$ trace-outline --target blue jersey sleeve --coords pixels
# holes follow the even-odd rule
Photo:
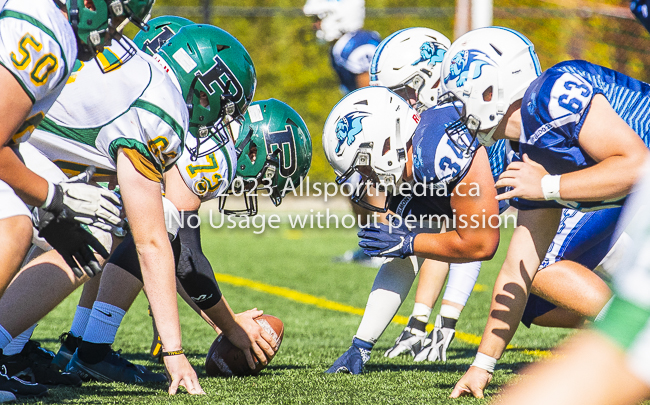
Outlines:
[[[598,94],[604,95],[620,116],[628,121],[622,111],[618,111],[618,100],[622,94],[628,94],[628,99],[638,93],[638,97],[643,98],[641,92],[637,91],[637,81],[613,71],[584,61],[566,61],[549,69],[533,82],[524,95],[521,109],[522,131],[520,138],[520,155],[526,154],[534,161],[542,165],[551,174],[555,175],[573,172],[592,166],[596,163],[579,145],[579,134],[590,107],[593,97]],[[547,201],[528,201],[516,198],[511,200],[511,204],[519,209],[552,208],[566,207],[585,211],[621,205],[624,199],[597,202]],[[628,124],[634,125],[636,118],[631,117]]]

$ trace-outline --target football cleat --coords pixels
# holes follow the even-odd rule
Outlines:
[[[4,393],[10,393],[17,397],[41,397],[49,394],[46,386],[36,383],[30,383],[22,380],[16,377],[9,377],[7,374],[7,369],[4,365],[0,367],[0,393],[2,393],[2,397],[10,398],[10,396]]]
[[[138,384],[143,383],[167,383],[167,378],[164,374],[154,373],[150,371],[143,366],[138,366],[121,357],[121,353],[111,350],[101,362],[94,364],[89,364],[79,359],[78,355],[78,351],[74,354],[67,367],[66,371],[76,374],[84,381],[96,380],[102,382],[113,382],[134,383]]]
[[[407,352],[414,356],[422,349],[426,335],[426,323],[418,320],[416,318],[410,317],[407,325],[402,332],[397,338],[393,347],[387,350],[384,354],[385,357],[392,358]]]
[[[59,350],[53,358],[52,363],[56,366],[61,370],[65,370],[67,365],[78,347],[81,341],[81,337],[76,337],[70,333],[66,332],[58,336],[61,343]]]
[[[352,345],[346,352],[335,361],[333,365],[325,373],[348,373],[356,375],[362,373],[365,363],[369,360],[373,344],[361,340],[355,337],[353,340]]]
[[[42,384],[48,386],[63,386],[80,387],[82,383],[81,379],[77,376],[69,373],[63,372],[55,365],[51,362],[55,358],[55,354],[41,347],[39,343],[30,339],[25,345],[21,352],[10,356],[0,356],[0,364],[6,367],[8,375],[17,377],[25,381]]]
[[[443,317],[438,315],[435,322],[435,327],[426,339],[425,339],[423,348],[415,356],[414,361],[418,362],[426,360],[431,361],[440,361],[445,362],[447,358],[446,351],[453,340],[455,335],[455,325],[457,320]]]

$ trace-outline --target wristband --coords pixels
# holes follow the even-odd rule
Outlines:
[[[497,359],[479,352],[477,352],[476,357],[472,365],[473,366],[483,369],[493,374],[495,366],[497,362]]]
[[[47,195],[45,201],[41,207],[39,208],[47,209],[52,202],[55,192],[55,187],[56,187],[53,183],[48,181],[48,190]]]
[[[161,353],[162,357],[166,357],[171,356],[180,355],[184,354],[184,351],[181,347],[181,349],[173,351],[169,351],[169,352],[164,351]]]
[[[541,186],[543,194],[545,200],[557,200],[561,199],[560,194],[560,181],[561,175],[552,175],[548,174],[543,176],[541,180]]]

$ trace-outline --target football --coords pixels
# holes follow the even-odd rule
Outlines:
[[[235,346],[221,333],[215,340],[211,346],[207,355],[205,366],[206,374],[210,376],[223,376],[221,377],[258,375],[258,373],[267,366],[258,363],[255,369],[251,369],[248,365],[244,352]],[[255,319],[258,324],[274,338],[277,343],[276,346],[278,350],[282,341],[284,329],[283,323],[279,318],[265,314]],[[274,354],[277,353],[277,349]]]

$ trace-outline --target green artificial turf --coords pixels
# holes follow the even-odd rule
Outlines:
[[[193,397],[183,393],[170,398],[163,387],[89,383],[78,389],[55,388],[43,403],[130,404],[177,403],[270,404],[459,404],[488,402],[471,398],[452,400],[447,398],[456,382],[472,361],[477,347],[458,338],[452,343],[446,363],[414,363],[409,355],[388,360],[381,355],[391,345],[404,326],[392,323],[377,344],[363,376],[327,375],[323,373],[348,347],[361,319],[359,315],[328,309],[275,294],[222,282],[220,286],[235,313],[256,307],[282,319],[285,325],[284,341],[274,361],[257,377],[223,379],[206,377],[203,368],[205,354],[216,336],[213,330],[181,301],[180,308],[184,347],[189,359],[195,367],[207,397]],[[377,270],[353,264],[332,263],[332,258],[355,246],[357,239],[354,230],[338,229],[295,230],[283,228],[256,235],[250,230],[232,229],[212,229],[206,226],[202,232],[204,249],[216,272],[233,275],[363,309]],[[486,395],[492,395],[525,364],[537,358],[523,349],[550,349],[571,332],[562,329],[526,328],[521,326],[512,343],[518,348],[506,352],[495,373]],[[129,360],[162,372],[161,366],[149,361],[148,352],[151,342],[151,323],[145,298],[141,295],[125,318],[114,345]],[[493,283],[509,242],[510,232],[503,230],[500,248],[493,260],[484,264],[477,284],[486,288],[473,294],[457,325],[458,331],[481,336],[486,319]],[[51,350],[58,350],[57,336],[69,329],[78,297],[77,292],[43,320],[33,336]],[[408,317],[413,305],[414,289],[398,314]]]

